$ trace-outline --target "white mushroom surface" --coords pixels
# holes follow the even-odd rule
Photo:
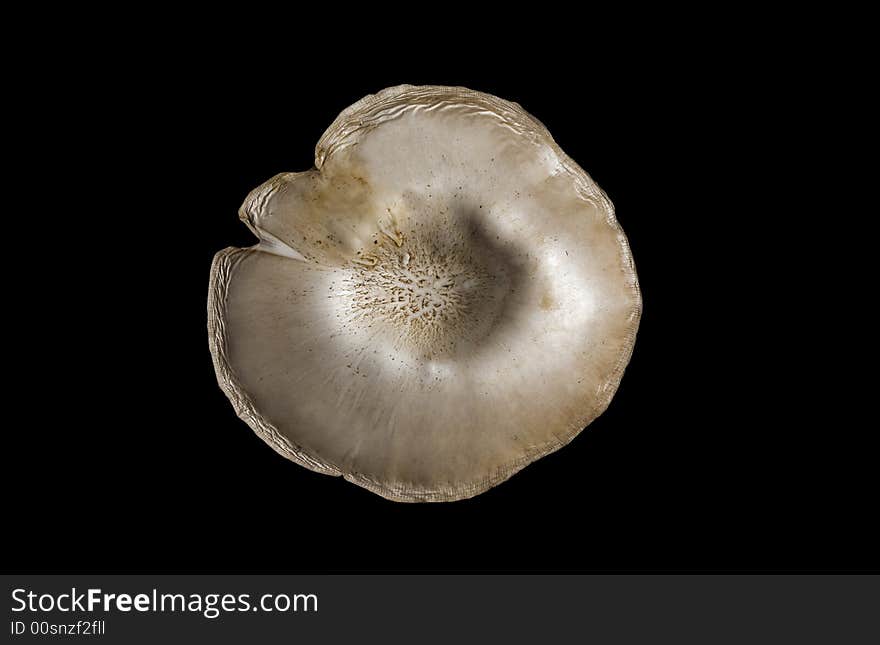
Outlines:
[[[507,479],[528,464],[568,443],[609,405],[631,355],[641,311],[641,298],[631,253],[608,198],[576,163],[563,153],[544,126],[516,104],[464,88],[399,86],[366,97],[342,112],[317,143],[314,170],[278,175],[248,194],[239,215],[260,240],[253,248],[227,248],[216,255],[211,272],[208,306],[209,340],[218,380],[240,417],[280,454],[315,471],[339,476],[395,501],[450,501],[474,496]]]

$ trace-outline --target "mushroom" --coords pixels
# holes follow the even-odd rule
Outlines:
[[[398,86],[364,98],[342,112],[318,141],[314,169],[275,176],[248,194],[238,214],[260,241],[250,248],[228,248],[216,254],[211,270],[208,304],[209,342],[219,384],[245,422],[278,453],[314,471],[340,476],[388,499],[399,501],[449,501],[472,497],[503,481],[533,461],[567,444],[608,406],[631,355],[641,312],[641,297],[630,249],[607,195],[556,144],[544,126],[515,103],[460,87]]]

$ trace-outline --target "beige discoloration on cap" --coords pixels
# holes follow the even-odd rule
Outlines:
[[[390,499],[402,501],[450,501],[473,496],[502,481],[532,461],[565,445],[608,406],[632,352],[642,302],[630,251],[607,196],[556,144],[544,127],[515,104],[463,88],[399,86],[365,98],[343,112],[318,142],[315,170],[278,175],[249,194],[239,213],[261,242],[249,249],[226,249],[215,256],[209,293],[209,338],[219,382],[240,416],[279,453],[315,471],[338,475]]]

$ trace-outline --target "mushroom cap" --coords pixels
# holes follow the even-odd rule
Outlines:
[[[208,304],[209,342],[219,383],[242,419],[278,453],[314,471],[335,475],[396,501],[450,501],[474,496],[507,479],[529,463],[567,444],[608,406],[631,355],[641,312],[641,297],[630,249],[607,195],[556,144],[545,127],[516,104],[460,87],[398,86],[366,97],[342,112],[317,143],[314,170],[279,174],[249,193],[238,214],[260,240],[253,248],[227,248],[216,255],[211,270]]]

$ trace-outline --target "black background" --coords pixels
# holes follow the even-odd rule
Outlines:
[[[183,48],[160,57],[161,45],[136,56],[106,47],[57,64],[39,130],[53,123],[64,135],[39,147],[37,163],[43,168],[29,198],[42,219],[26,231],[29,241],[60,246],[60,273],[31,279],[49,290],[48,315],[24,316],[25,325],[47,333],[21,369],[15,407],[28,413],[6,432],[5,567],[31,571],[506,571],[851,569],[877,567],[876,538],[868,522],[873,498],[865,429],[802,383],[816,377],[833,389],[838,379],[811,373],[819,341],[796,337],[804,319],[790,313],[799,282],[811,276],[788,261],[784,249],[797,244],[789,219],[798,209],[785,199],[797,180],[785,171],[793,117],[784,97],[790,78],[785,60],[755,66],[732,53],[667,44],[638,53],[611,46],[501,53],[472,45],[461,58],[415,56],[412,47],[348,57],[341,63],[293,41],[289,49],[249,55]],[[206,299],[210,262],[216,250],[255,242],[236,212],[247,191],[278,172],[310,168],[317,139],[339,111],[366,94],[403,83],[462,85],[518,102],[545,124],[558,142],[610,195],[632,247],[644,298],[644,312],[632,360],[609,410],[566,448],[533,464],[507,482],[469,501],[432,505],[392,503],[342,480],[309,472],[277,456],[237,417],[216,383],[206,335]]]

